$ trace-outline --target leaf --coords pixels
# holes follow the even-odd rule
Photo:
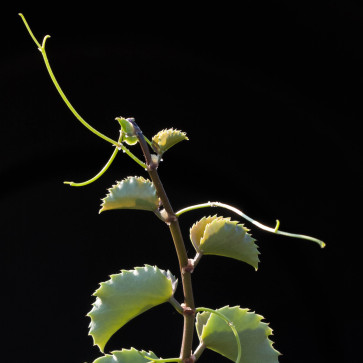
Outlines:
[[[198,336],[200,338],[202,334],[204,326],[206,325],[210,316],[210,313],[204,312],[202,313],[197,313],[196,319],[195,323]]]
[[[129,349],[131,350],[123,349],[120,351],[113,351],[111,355],[106,355],[95,360],[93,363],[146,363],[146,362],[150,363],[151,361],[147,359],[142,357],[141,353],[151,358],[158,359],[158,357],[152,352],[148,352],[142,351],[140,352],[134,348]]]
[[[122,117],[117,117],[116,120],[120,123],[122,131],[123,131],[124,135],[122,142],[123,141],[124,141],[129,145],[135,145],[138,141],[138,139],[136,135],[135,134],[135,129],[133,125],[129,120]]]
[[[135,209],[155,211],[159,206],[159,197],[157,196],[154,184],[149,180],[145,179],[142,177],[129,177],[115,184],[108,190],[109,192],[103,200],[102,207],[99,212],[102,212],[106,210],[121,209]]]
[[[214,216],[207,217],[203,217],[201,220],[194,224],[190,230],[190,238],[197,252],[207,255],[218,255],[232,258],[243,261],[251,265],[257,270],[259,261],[258,257],[259,253],[253,237],[248,233],[248,229],[236,221],[231,221],[230,218],[226,218]]]
[[[200,251],[200,242],[203,237],[206,226],[212,222],[214,220],[218,218],[222,218],[223,217],[219,217],[215,216],[203,217],[201,220],[194,224],[190,230],[190,238],[193,244],[196,251]]]
[[[112,275],[110,280],[101,283],[99,289],[92,295],[96,296],[96,300],[91,311],[87,314],[91,319],[89,334],[94,338],[94,345],[98,345],[101,351],[103,352],[104,347],[112,335],[129,321],[137,316],[153,307],[168,301],[174,294],[177,284],[177,279],[168,271],[164,271],[155,266],[145,265],[145,267],[137,267],[133,270],[122,270],[121,274]]]
[[[161,155],[171,147],[180,142],[184,140],[188,140],[186,133],[178,130],[175,130],[171,128],[172,129],[165,129],[157,133],[152,139],[153,144],[156,145],[159,154]]]
[[[240,363],[254,363],[258,362],[269,363],[277,363],[280,353],[272,347],[272,342],[268,337],[273,333],[268,324],[261,322],[263,317],[240,307],[229,307],[227,306],[217,310],[232,322],[238,333],[242,350],[242,357]],[[235,338],[229,325],[222,319],[216,315],[208,312],[197,313],[196,321],[197,331],[200,341],[204,343],[206,347],[224,356],[233,361],[237,359],[237,346]]]

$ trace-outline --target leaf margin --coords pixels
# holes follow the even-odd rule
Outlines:
[[[152,137],[152,142],[153,146],[157,149],[157,151],[160,156],[162,155],[173,146],[180,142],[185,140],[189,140],[190,139],[186,136],[186,132],[172,128],[168,128],[170,129],[164,129],[160,131]]]
[[[121,270],[121,273],[110,275],[110,279],[99,284],[99,288],[92,294],[97,298],[92,304],[92,309],[87,315],[91,320],[89,327],[89,335],[92,336],[94,344],[98,346],[102,353],[105,346],[111,337],[126,324],[139,315],[152,308],[167,302],[173,297],[177,287],[178,279],[168,270],[163,270],[156,266],[145,264],[144,267],[136,267],[132,270]],[[144,273],[148,274],[150,269],[157,273],[164,283],[171,285],[166,287],[169,291],[162,296],[154,298],[158,303],[152,303],[145,298],[137,289],[135,282],[131,285],[135,290],[127,291],[129,295],[136,291],[137,301],[128,302],[126,306],[121,307],[123,297],[115,296],[120,293],[117,290],[119,284],[123,285],[120,290],[124,289],[130,279],[130,275],[137,277]],[[111,300],[115,299],[119,307],[117,311],[109,314],[108,305],[116,304],[107,297],[108,289],[110,289],[114,295]],[[147,287],[151,287],[151,294],[155,294],[157,287],[154,283],[148,283]],[[127,313],[120,314],[123,308]],[[165,282],[164,278],[170,281]],[[159,288],[166,288],[160,285]],[[111,315],[112,319],[108,316]]]
[[[108,188],[108,193],[102,200],[101,208],[98,213],[101,213],[104,211],[118,209],[133,209],[153,211],[155,212],[160,206],[160,199],[157,194],[154,184],[148,179],[146,179],[141,176],[129,176],[117,182],[110,188]],[[130,204],[133,199],[142,196],[140,199],[143,203],[138,206],[136,201],[134,205]],[[123,206],[124,202],[127,205]],[[135,183],[137,185],[131,185]]]
[[[254,323],[258,325],[258,329],[262,328],[264,334],[268,344],[270,359],[267,363],[278,363],[278,357],[282,354],[273,347],[273,343],[269,338],[273,333],[268,323],[262,322],[264,317],[246,308],[240,308],[240,306],[235,306],[231,307],[227,305],[216,310],[221,313],[229,319],[237,330],[239,335],[243,334],[244,330],[249,331],[245,329],[241,331],[241,327],[239,327],[240,322],[236,322],[230,315],[235,312],[239,313],[241,311],[249,317],[255,319]],[[235,348],[235,340],[232,336],[230,330],[226,327],[225,323],[221,318],[214,314],[208,312],[198,313],[197,314],[195,323],[198,337],[201,343],[203,343],[207,348],[220,354],[233,361],[235,357],[231,357],[230,352],[222,352],[218,351],[219,347],[213,347],[213,338],[211,343],[206,342],[206,338],[207,332],[204,330],[208,329],[208,324],[217,323],[211,319],[218,319],[222,322],[221,326],[225,331],[226,334],[230,334],[230,338],[229,341],[232,342],[233,351]],[[246,341],[240,338],[240,342],[242,346],[242,355],[240,363],[253,363],[260,360],[245,360],[250,358],[246,355]],[[212,330],[211,336],[212,334],[218,335],[218,332]],[[248,350],[252,345],[247,348],[247,354],[252,354]],[[199,321],[202,316],[203,321]],[[221,337],[217,340],[221,342]],[[259,349],[259,353],[261,354],[261,349]],[[225,344],[224,348],[228,349]],[[262,342],[266,345],[266,341]]]
[[[257,270],[259,261],[259,253],[255,237],[254,239],[248,232],[250,231],[244,225],[239,223],[236,221],[231,221],[231,217],[224,217],[215,215],[213,216],[203,217],[198,221],[194,223],[190,229],[190,239],[197,253],[204,255],[217,255],[236,259],[244,262],[252,266]],[[223,242],[228,236],[233,242],[229,245]],[[217,240],[217,244],[215,240],[213,245],[213,239]],[[218,230],[213,232],[214,229]],[[218,229],[218,224],[220,228]]]

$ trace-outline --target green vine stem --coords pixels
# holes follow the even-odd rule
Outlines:
[[[237,331],[232,322],[223,314],[215,310],[208,308],[202,307],[196,308],[196,312],[208,312],[216,315],[222,319],[228,324],[232,331],[236,339],[237,347],[237,352],[238,350],[237,357],[235,363],[240,363],[242,351],[239,336]]]
[[[119,150],[118,149],[116,147],[113,153],[108,161],[102,169],[97,175],[90,179],[84,182],[76,183],[78,182],[72,182],[66,181],[62,182],[65,184],[69,184],[71,186],[76,187],[80,187],[85,186],[92,183],[101,177],[107,170],[112,163],[116,156]]]
[[[296,234],[282,231],[279,230],[280,222],[278,219],[275,228],[268,227],[246,215],[246,214],[236,208],[226,204],[218,202],[209,202],[205,203],[199,204],[182,209],[174,214],[179,217],[183,213],[191,211],[202,208],[211,207],[219,207],[227,209],[237,214],[256,226],[261,229],[269,232],[290,237],[312,241],[320,245],[321,249],[325,247],[325,243],[319,239],[309,236],[300,234]]]
[[[39,43],[33,34],[23,14],[19,13],[19,15],[22,19],[30,35],[37,46],[43,57],[46,67],[51,78],[53,82],[61,97],[73,114],[85,127],[98,136],[108,142],[118,147],[121,145],[112,139],[104,135],[98,131],[86,122],[78,113],[74,108],[65,95],[58,83],[54,75],[49,62],[45,49],[45,45],[46,41],[51,36],[46,35],[43,40],[42,45]]]
[[[105,173],[112,163],[118,153],[119,150],[116,146],[109,160],[98,174],[92,178],[84,182],[79,183],[73,182],[64,181],[63,183],[65,184],[69,184],[71,186],[77,187],[81,187],[92,183],[98,179]],[[118,141],[120,143],[122,138],[122,134],[120,132],[120,137]]]
[[[51,68],[45,49],[45,45],[46,41],[51,36],[47,35],[44,37],[42,45],[38,42],[31,30],[23,14],[19,13],[19,15],[22,19],[29,33],[33,40],[36,44],[43,57],[46,67],[55,87],[58,91],[61,97],[75,117],[88,129],[95,134],[101,138],[109,142],[118,148],[114,150],[114,151],[111,157],[102,170],[93,178],[85,182],[80,183],[68,182],[64,183],[73,186],[83,186],[91,183],[98,179],[106,171],[113,161],[117,154],[117,150],[121,150],[127,154],[130,157],[144,169],[146,169],[146,164],[144,163],[138,158],[126,147],[121,143],[121,137],[117,142],[110,138],[104,135],[98,131],[86,122],[78,113],[74,108],[65,95],[58,83]],[[147,141],[151,144],[149,140]]]
[[[81,187],[92,183],[101,177],[108,169],[114,160],[119,150],[124,150],[122,151],[126,153],[143,168],[146,169],[146,165],[133,154],[121,143],[122,139],[122,132],[120,132],[120,137],[118,141],[120,146],[116,147],[109,160],[98,174],[92,178],[84,182],[78,183],[65,181],[64,184],[69,184],[70,186],[77,187]]]
[[[147,142],[154,152],[156,152],[154,149],[154,147],[151,141],[144,135],[145,141]]]
[[[121,143],[120,145],[119,143],[118,149],[123,151],[125,153],[138,164],[139,164],[145,171],[147,167],[148,166],[144,163],[138,158],[126,147]]]

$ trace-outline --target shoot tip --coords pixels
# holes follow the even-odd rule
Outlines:
[[[280,221],[278,220],[276,220],[276,227],[275,225],[274,233],[278,233],[277,232],[280,226]]]

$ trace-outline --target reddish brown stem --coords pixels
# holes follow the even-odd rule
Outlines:
[[[194,327],[195,318],[195,314],[190,312],[194,312],[195,307],[193,294],[190,265],[178,219],[173,210],[157,171],[157,166],[152,160],[149,148],[140,129],[134,121],[132,121],[145,158],[148,172],[167,215],[166,222],[168,225],[172,236],[178,259],[182,282],[184,298],[184,319],[183,334],[180,357],[184,362],[189,362],[192,357],[192,351]]]

